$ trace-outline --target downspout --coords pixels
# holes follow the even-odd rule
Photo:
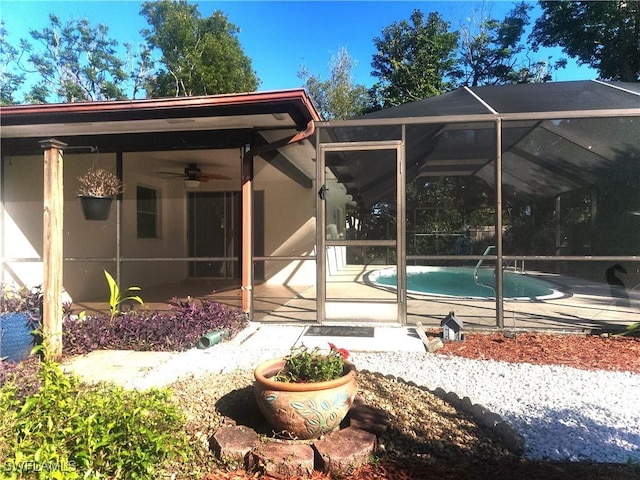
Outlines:
[[[253,228],[254,223],[253,218],[253,158],[265,152],[275,150],[304,140],[312,136],[315,132],[315,124],[312,120],[307,123],[306,129],[288,137],[263,145],[245,150],[242,156],[242,228],[242,310],[250,319],[253,313],[253,286],[254,282],[253,273],[253,239],[254,235]]]

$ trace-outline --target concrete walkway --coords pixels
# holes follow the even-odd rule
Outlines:
[[[327,332],[319,331],[320,335],[307,333],[314,333],[310,326],[265,324],[253,322],[248,327],[231,340],[202,350],[196,348],[183,352],[146,352],[115,350],[99,350],[65,359],[62,364],[63,370],[75,373],[85,381],[94,382],[102,381],[111,382],[128,387],[143,388],[167,385],[183,375],[191,375],[224,370],[224,355],[235,355],[245,357],[247,366],[257,364],[258,359],[253,357],[252,352],[274,350],[276,355],[286,355],[292,346],[304,345],[310,348],[317,347],[327,351],[329,342],[353,352],[425,352],[425,347],[413,327],[399,327],[377,326],[368,327],[368,331],[350,328],[345,332],[343,328]]]

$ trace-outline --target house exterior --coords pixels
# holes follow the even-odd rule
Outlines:
[[[439,323],[453,308],[466,325],[503,326],[509,319],[524,326],[564,323],[592,328],[594,321],[619,326],[638,318],[640,220],[640,91],[637,85],[593,81],[469,88],[347,121],[322,122],[304,89],[204,97],[4,107],[0,110],[2,159],[0,174],[2,279],[33,286],[53,277],[71,300],[81,305],[105,297],[104,268],[124,285],[140,285],[145,290],[190,287],[221,285],[236,287],[245,313],[263,321]],[[85,221],[76,195],[77,177],[93,166],[117,173],[127,186],[105,222]],[[414,275],[458,273],[464,269],[484,295],[413,290]],[[603,273],[613,262],[625,265],[628,302],[611,299]],[[514,279],[517,289],[525,276],[551,282],[550,293],[508,294],[506,284]],[[460,237],[471,243],[464,251],[452,247]]]

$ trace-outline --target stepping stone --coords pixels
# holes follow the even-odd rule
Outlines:
[[[301,477],[306,478],[311,476],[314,470],[314,451],[310,445],[303,443],[285,443],[274,440],[268,440],[251,452],[249,456],[248,468],[251,470],[259,470],[266,475],[279,478]]]
[[[223,426],[216,431],[211,440],[211,449],[218,458],[226,462],[232,462],[244,465],[247,454],[260,444],[260,437],[254,430],[245,426]]]
[[[319,462],[318,469],[327,472],[340,476],[348,474],[351,469],[356,468],[369,462],[371,456],[375,450],[377,445],[377,439],[375,434],[351,426],[344,429],[331,433],[324,438],[315,442],[314,447],[318,455]]]

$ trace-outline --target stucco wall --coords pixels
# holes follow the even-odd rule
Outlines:
[[[265,256],[300,256],[315,255],[315,189],[301,186],[261,160],[256,158],[256,171],[254,188],[264,193],[264,248]],[[290,262],[271,261],[265,262],[265,280],[270,284],[293,285],[315,285],[315,260]]]
[[[121,224],[121,257],[188,257],[187,232],[187,204],[184,183],[159,176],[152,156],[128,153],[123,157],[125,186]],[[88,221],[84,219],[77,195],[77,177],[93,166],[115,172],[116,158],[114,154],[72,153],[64,153],[64,257],[77,259],[64,264],[64,288],[74,301],[108,300],[108,289],[103,273],[105,268],[115,276],[116,266],[113,261],[96,262],[79,260],[85,258],[112,258],[116,256],[116,229],[117,209],[114,201],[109,219],[105,221]],[[315,256],[316,227],[315,223],[316,187],[307,188],[300,185],[262,160],[256,157],[255,190],[264,193],[264,204],[258,215],[264,214],[264,256]],[[5,158],[5,209],[3,223],[4,257],[39,259],[42,255],[43,156]],[[138,285],[144,288],[162,284],[182,282],[188,277],[187,262],[124,261],[122,265],[121,286]],[[160,239],[138,239],[136,229],[136,185],[158,189],[160,193]],[[314,285],[316,278],[316,261],[265,261],[265,280],[271,284],[294,285]],[[4,277],[29,286],[41,284],[43,279],[42,262],[10,263]],[[330,221],[344,224],[343,213],[344,195],[336,184],[326,205]],[[201,190],[231,191],[239,188],[237,180],[203,184]]]
[[[146,173],[151,171],[142,163],[136,164],[135,157],[125,157],[123,212],[121,225],[122,257],[159,257],[186,256],[186,201],[182,182],[170,182]],[[115,172],[115,155],[103,154],[64,154],[64,257],[77,260],[64,262],[64,288],[72,299],[91,300],[107,300],[108,288],[102,269],[108,269],[115,277],[115,262],[81,261],[85,258],[112,258],[116,256],[116,202],[112,204],[110,218],[105,221],[88,221],[84,219],[77,195],[77,177],[93,166]],[[38,258],[42,257],[43,165],[43,156],[5,158],[5,181],[4,186],[5,209],[3,223],[4,256],[10,258]],[[185,262],[124,262],[122,270],[121,285],[133,284],[149,286],[185,280],[187,273]],[[137,239],[136,222],[136,184],[160,189],[161,234],[159,239]],[[43,280],[42,262],[11,262],[5,272],[5,279],[29,286],[40,285]]]
[[[258,158],[256,164],[255,189],[264,192],[265,256],[300,256],[315,255],[316,231],[316,201],[317,189],[315,184],[310,188],[303,187]],[[316,260],[286,262],[270,261],[265,264],[265,277],[268,284],[277,285],[316,285]],[[342,186],[332,182],[328,187],[330,188],[326,203],[327,223],[335,223],[338,236],[344,232],[346,193]],[[331,264],[336,267],[335,251],[331,251]],[[343,260],[339,260],[340,265],[344,265]]]
[[[174,180],[160,177],[156,174],[157,167],[150,162],[141,159],[134,153],[124,154],[123,162],[125,166],[123,178],[125,189],[123,197],[122,232],[122,257],[163,258],[188,256],[186,227],[187,219],[186,196],[183,182],[178,177]],[[186,262],[140,261],[138,262],[124,262],[122,272],[123,283],[152,286],[168,283],[177,283],[187,278],[187,266]],[[156,189],[159,196],[159,237],[138,239],[137,234],[136,201],[136,186]]]

